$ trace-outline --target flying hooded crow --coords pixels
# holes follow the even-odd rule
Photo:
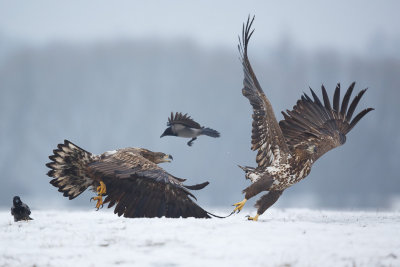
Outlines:
[[[11,214],[14,216],[14,220],[15,222],[23,220],[34,220],[29,216],[31,213],[31,212],[28,206],[29,205],[27,205],[21,201],[19,196],[15,196],[13,199],[13,205],[11,209]]]
[[[220,136],[219,132],[210,128],[205,128],[201,126],[196,122],[189,116],[187,114],[183,114],[179,112],[175,113],[175,117],[171,111],[171,116],[172,117],[168,118],[167,126],[169,126],[160,137],[169,136],[175,136],[187,138],[191,138],[191,140],[187,143],[190,147],[192,145],[193,141],[197,139],[197,136],[204,135],[210,136],[215,138]]]

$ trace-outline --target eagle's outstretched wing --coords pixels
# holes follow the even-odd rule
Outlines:
[[[186,126],[192,128],[199,129],[201,128],[200,124],[194,121],[189,115],[180,113],[181,112],[176,112],[175,115],[171,111],[171,116],[168,120],[167,126],[170,126],[174,124],[182,124]]]
[[[126,152],[116,152],[116,153],[89,164],[87,169],[95,176],[100,178],[106,184],[107,192],[104,203],[109,203],[108,207],[116,206],[113,212],[126,217],[161,217],[163,216],[173,218],[184,217],[209,218],[208,213],[196,204],[190,197],[196,198],[187,189],[200,189],[209,183],[207,183],[197,186],[188,186],[187,188],[182,184],[181,179],[177,179],[158,166],[158,165],[136,154]]]
[[[322,84],[323,104],[311,88],[312,99],[305,93],[291,111],[282,112],[284,119],[279,124],[290,150],[294,153],[294,149],[307,149],[314,146],[314,154],[311,156],[314,162],[320,157],[328,151],[343,144],[346,140],[346,134],[369,112],[374,108],[368,108],[363,110],[352,120],[351,120],[356,107],[366,90],[361,90],[351,103],[349,109],[348,106],[355,83],[352,83],[346,93],[340,107],[340,84],[338,84],[335,90],[333,100],[333,104],[331,105],[328,95]]]
[[[286,144],[285,140],[274,113],[271,104],[264,93],[252,69],[247,53],[248,43],[254,30],[251,31],[251,27],[255,17],[250,21],[250,16],[247,21],[246,25],[243,24],[242,34],[242,38],[239,37],[239,43],[238,47],[243,67],[244,75],[242,94],[247,98],[248,98],[253,108],[252,137],[252,150],[259,150],[256,159],[258,166],[264,168],[270,166],[274,161],[283,162],[285,161],[290,152]]]

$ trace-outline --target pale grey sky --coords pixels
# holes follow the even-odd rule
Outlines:
[[[82,42],[104,40],[113,40],[117,38],[187,38],[205,46],[219,46],[235,48],[240,27],[248,14],[255,14],[257,19],[256,28],[258,33],[254,38],[254,46],[265,46],[265,44],[274,44],[289,35],[300,47],[311,50],[322,47],[351,52],[357,51],[368,52],[371,42],[382,42],[381,46],[393,51],[400,44],[400,20],[398,14],[400,7],[400,1],[344,1],[320,1],[316,0],[300,1],[214,1],[210,0],[198,1],[185,1],[181,0],[165,1],[79,1],[75,0],[65,1],[40,0],[38,1],[0,1],[0,34],[26,41],[30,41],[40,44],[57,41]]]
[[[255,154],[250,150],[251,120],[251,106],[241,93],[243,74],[238,58],[237,37],[248,14],[256,14],[255,31],[250,44],[250,58],[259,80],[271,101],[278,119],[283,118],[279,111],[293,106],[309,85],[320,93],[318,88],[323,82],[331,95],[338,81],[345,87],[357,80],[356,91],[370,87],[359,108],[374,107],[376,111],[369,113],[349,135],[346,145],[330,152],[316,164],[309,178],[287,191],[277,205],[302,207],[392,207],[399,194],[398,166],[399,150],[398,125],[400,75],[400,25],[398,17],[400,2],[392,1],[245,1],[100,1],[0,1],[0,161],[1,180],[0,208],[9,206],[14,195],[20,195],[32,208],[81,204],[88,208],[91,191],[73,201],[64,198],[49,184],[50,178],[46,176],[48,157],[59,142],[68,139],[94,154],[132,145],[173,154],[175,162],[161,166],[179,177],[188,178],[188,184],[210,181],[210,186],[196,193],[201,205],[229,205],[243,198],[241,192],[248,184],[237,164],[255,166]],[[187,112],[202,124],[220,131],[221,139],[202,138],[190,149],[186,144],[187,140],[175,138],[159,138],[171,111]]]

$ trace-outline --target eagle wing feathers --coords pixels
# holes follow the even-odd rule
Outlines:
[[[346,134],[357,124],[360,119],[374,108],[369,108],[362,110],[352,121],[351,119],[354,111],[359,101],[366,90],[362,90],[353,100],[350,105],[349,109],[347,109],[355,85],[354,81],[348,88],[340,107],[340,84],[337,85],[334,93],[332,106],[331,104],[328,95],[324,86],[321,87],[323,99],[323,104],[311,87],[310,89],[313,99],[306,94],[304,94],[291,111],[282,112],[285,120],[281,120],[279,124],[290,150],[294,153],[297,148],[306,149],[311,146],[315,146],[315,152],[313,155],[313,162],[330,150],[340,145],[344,144]]]
[[[175,218],[180,217],[193,217],[209,218],[208,213],[195,203],[190,197],[196,199],[194,195],[189,192],[190,186],[186,187],[182,183],[183,179],[177,178],[171,175],[157,165],[138,154],[129,152],[129,149],[124,149],[101,159],[88,165],[88,170],[101,179],[106,184],[107,190],[107,196],[104,203],[109,203],[108,207],[115,206],[114,213],[128,217],[161,217],[163,216]],[[209,183],[203,183],[204,186]]]
[[[247,55],[247,49],[250,38],[254,31],[251,28],[254,18],[250,22],[250,16],[247,21],[246,25],[243,24],[242,37],[239,37],[239,43],[238,47],[243,67],[244,75],[242,94],[247,98],[248,98],[253,108],[252,137],[252,150],[259,150],[256,159],[259,167],[265,168],[271,165],[275,161],[285,161],[290,152],[285,142],[284,137],[277,121],[271,104],[264,93],[254,73]]]

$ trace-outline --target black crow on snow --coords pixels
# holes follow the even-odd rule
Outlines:
[[[11,214],[14,216],[14,220],[15,222],[23,220],[34,220],[29,216],[31,213],[31,212],[28,206],[29,205],[27,205],[21,201],[19,196],[15,196],[13,199],[13,205],[11,209]]]

